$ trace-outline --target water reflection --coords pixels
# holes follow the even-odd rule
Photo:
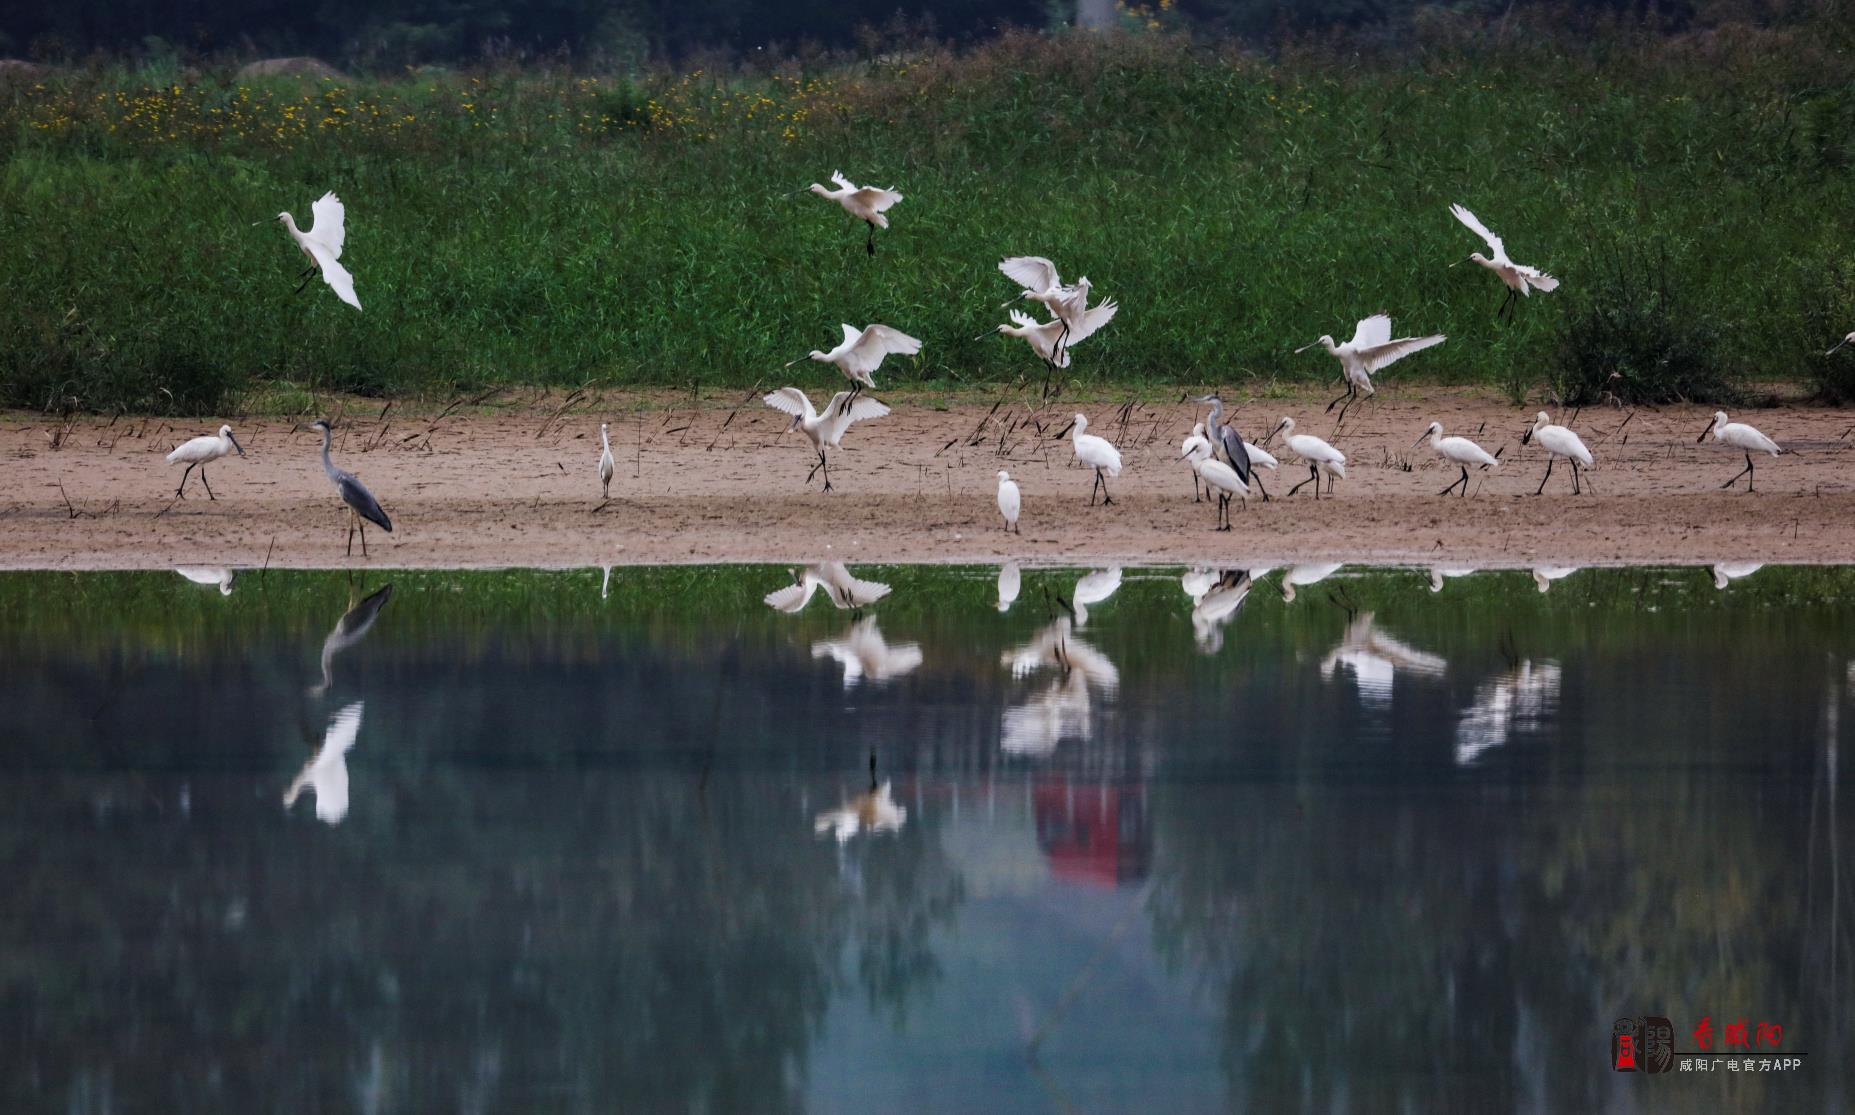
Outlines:
[[[222,595],[230,596],[238,573],[235,569],[221,567],[175,566],[173,571],[194,584],[217,586]]]
[[[1466,577],[1480,571],[1475,567],[1458,567],[1454,568],[1435,566],[1429,570],[1429,586],[1431,592],[1436,593],[1443,589],[1446,579]]]
[[[1482,682],[1477,686],[1472,703],[1464,709],[1456,727],[1455,761],[1459,765],[1471,765],[1490,749],[1502,746],[1515,734],[1541,732],[1557,712],[1562,681],[1561,668],[1556,662],[1523,660],[1504,673]]]
[[[878,628],[875,617],[871,616],[856,622],[837,638],[822,640],[812,645],[813,658],[830,657],[843,667],[845,688],[850,689],[865,679],[873,683],[882,683],[911,672],[922,664],[923,654],[919,644],[911,643],[889,646]]]
[[[891,592],[891,586],[880,582],[861,580],[851,574],[844,563],[834,561],[808,565],[802,570],[789,570],[793,583],[766,595],[763,601],[770,607],[788,614],[800,612],[821,587],[835,608],[846,610],[858,610],[883,598]]]
[[[1090,606],[1097,605],[1107,600],[1120,588],[1122,581],[1122,570],[1119,566],[1107,569],[1094,571],[1079,578],[1072,591],[1070,604],[1077,628],[1087,625]]]
[[[1059,676],[1020,702],[1007,706],[1001,716],[1000,748],[1009,755],[1036,758],[1049,756],[1065,738],[1085,743],[1091,736],[1091,694],[1097,692],[1110,696],[1119,685],[1119,672],[1107,656],[1074,634],[1071,620],[1064,615],[1038,632],[1029,642],[1005,652],[1000,663],[1008,667],[1013,678],[1022,680],[1053,669]]]
[[[382,610],[392,597],[393,585],[388,583],[348,608],[325,638],[321,650],[320,659],[321,681],[310,689],[311,696],[322,696],[333,686],[332,666],[335,656],[357,645],[368,635]]]
[[[1191,616],[1195,644],[1206,654],[1215,654],[1223,648],[1224,628],[1238,613],[1247,599],[1253,583],[1253,573],[1242,570],[1220,570],[1207,585],[1202,579],[1193,578],[1185,585],[1188,593],[1202,584],[1203,590],[1194,595]]]
[[[1548,592],[1555,581],[1568,577],[1578,571],[1580,567],[1566,566],[1543,565],[1532,568],[1531,574],[1539,592],[1543,594]]]
[[[1282,599],[1289,603],[1295,602],[1299,588],[1315,584],[1331,576],[1342,567],[1342,563],[1310,563],[1291,566],[1283,574],[1280,582]]]
[[[1711,571],[1715,588],[1721,590],[1726,589],[1731,581],[1747,577],[1763,568],[1765,564],[1758,562],[1726,562],[1713,565]]]
[[[1018,597],[1020,592],[1021,572],[1019,562],[1014,560],[1005,563],[1000,567],[997,578],[997,609],[1001,614],[1007,613]]]
[[[308,789],[314,793],[314,810],[317,818],[330,825],[339,824],[348,814],[350,797],[346,754],[355,744],[362,719],[363,701],[356,701],[337,712],[331,717],[322,742],[283,795],[283,807],[289,811],[303,790]]]
[[[819,813],[814,822],[815,834],[832,833],[839,844],[846,843],[860,832],[875,834],[897,832],[909,816],[906,807],[897,805],[892,798],[892,782],[886,780],[877,784],[873,756],[871,770],[871,784],[869,790],[844,803],[837,808]]]
[[[1340,641],[1321,661],[1319,671],[1323,680],[1331,680],[1338,668],[1344,666],[1352,673],[1362,704],[1382,708],[1390,706],[1395,673],[1401,671],[1421,677],[1436,678],[1444,673],[1448,663],[1442,657],[1419,650],[1379,629],[1373,612],[1363,612],[1352,616]]]

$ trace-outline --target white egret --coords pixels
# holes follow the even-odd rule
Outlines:
[[[997,473],[998,485],[996,499],[998,508],[1004,520],[1006,530],[1022,534],[1018,524],[1021,507],[1021,494],[1018,484],[1010,478],[1008,471],[1000,469]]]
[[[1215,529],[1222,531],[1232,530],[1227,508],[1233,495],[1240,496],[1247,503],[1249,488],[1230,465],[1213,458],[1208,457],[1195,461],[1193,467],[1206,486],[1206,490],[1216,489],[1219,525]]]
[[[1428,439],[1435,452],[1461,469],[1461,477],[1438,494],[1447,496],[1460,484],[1462,496],[1466,498],[1469,480],[1467,466],[1473,464],[1488,467],[1498,467],[1499,461],[1470,439],[1458,436],[1445,437],[1440,422],[1430,422],[1425,433],[1413,445],[1414,449]]]
[[[1541,494],[1549,477],[1556,457],[1566,457],[1571,464],[1573,472],[1574,494],[1580,494],[1579,466],[1592,467],[1593,457],[1590,451],[1573,431],[1564,426],[1551,424],[1548,413],[1542,411],[1537,414],[1528,436],[1539,443],[1548,452],[1548,468],[1536,495]]]
[[[615,463],[609,442],[608,424],[602,423],[600,429],[601,433],[602,451],[597,468],[598,477],[602,485],[602,498],[609,499],[609,486],[615,471]]]
[[[1284,434],[1284,443],[1288,451],[1310,467],[1310,477],[1291,488],[1287,494],[1292,496],[1310,481],[1314,482],[1316,499],[1320,496],[1322,473],[1326,475],[1328,492],[1332,493],[1334,477],[1345,478],[1345,455],[1321,438],[1294,433],[1295,423],[1291,417],[1283,417],[1275,430]]]
[[[1007,562],[1000,567],[997,579],[998,612],[1007,613],[1020,594],[1021,580],[1021,570],[1019,562],[1013,560]]]
[[[1112,503],[1103,474],[1110,478],[1118,477],[1122,469],[1122,460],[1119,451],[1104,438],[1086,433],[1088,419],[1078,412],[1074,416],[1072,428],[1072,446],[1075,459],[1094,470],[1096,486],[1092,487],[1090,506],[1094,506],[1096,490],[1101,491],[1104,506]]]
[[[809,192],[836,202],[846,211],[869,226],[866,248],[869,255],[875,255],[874,232],[877,228],[887,229],[890,224],[884,212],[905,198],[892,187],[886,189],[868,186],[858,187],[835,169],[830,177],[838,188],[833,190],[818,183],[809,185]]]
[[[174,571],[186,579],[196,584],[216,586],[222,595],[227,596],[231,595],[238,572],[232,568],[214,567],[174,566]]]
[[[1091,324],[1089,301],[1092,285],[1086,275],[1071,287],[1063,285],[1055,265],[1045,257],[1028,256],[1003,258],[998,265],[1000,271],[1024,288],[1018,298],[1040,302],[1062,324],[1053,351],[1064,356],[1069,345],[1098,329],[1114,316],[1119,306],[1110,299],[1093,311],[1101,315]],[[1066,360],[1057,367],[1067,366]]]
[[[303,789],[311,789],[315,795],[314,811],[318,819],[332,826],[342,822],[349,809],[349,773],[345,758],[346,754],[355,744],[361,722],[364,702],[357,701],[336,712],[330,719],[323,742],[283,795],[282,804],[286,810],[292,807]]]
[[[841,438],[852,423],[888,415],[892,411],[886,404],[868,396],[853,398],[853,392],[840,391],[829,400],[823,416],[815,411],[808,397],[797,387],[788,386],[763,396],[764,404],[792,416],[792,421],[781,434],[796,428],[802,430],[811,441],[818,455],[818,462],[806,478],[806,484],[820,468],[824,474],[824,492],[832,491],[826,454],[827,449],[841,448]]]
[[[1305,563],[1289,567],[1283,574],[1281,580],[1281,591],[1284,602],[1291,603],[1296,599],[1297,588],[1314,584],[1324,580],[1342,568],[1342,563]]]
[[[1554,581],[1567,577],[1578,571],[1579,567],[1571,567],[1545,565],[1535,567],[1530,571],[1540,593],[1547,593]]]
[[[1194,426],[1191,434],[1182,441],[1180,460],[1187,462],[1192,476],[1194,488],[1194,502],[1201,502],[1199,480],[1196,467],[1198,461],[1210,458],[1214,451],[1210,442],[1205,435],[1206,423],[1198,422]]]
[[[389,533],[393,530],[391,521],[371,492],[353,474],[333,465],[330,459],[332,428],[327,420],[316,420],[309,428],[320,430],[323,436],[321,455],[326,474],[351,512],[347,554],[351,556],[355,529],[360,529],[364,558],[367,554],[363,520],[374,523]]]
[[[1824,354],[1827,356],[1832,355],[1844,347],[1851,344],[1855,344],[1855,332],[1850,332],[1839,341],[1829,350]]]
[[[1731,581],[1751,575],[1763,567],[1762,562],[1725,562],[1713,564],[1711,571],[1716,589],[1723,590],[1727,588]]]
[[[911,672],[922,664],[923,654],[919,644],[911,643],[890,646],[882,636],[873,615],[857,622],[839,638],[822,640],[812,645],[813,658],[830,657],[842,666],[844,673],[844,687],[848,690],[864,679],[874,683],[882,683]]]
[[[1088,620],[1088,607],[1104,602],[1122,586],[1123,570],[1117,566],[1093,571],[1079,578],[1071,593],[1070,608],[1075,618],[1075,626],[1079,628],[1085,626]]]
[[[1033,636],[1030,642],[1003,652],[1000,663],[1008,667],[1014,679],[1027,678],[1049,667],[1081,676],[1089,685],[1107,692],[1118,688],[1118,669],[1104,654],[1072,633],[1074,625],[1068,616],[1061,616]]]
[[[1369,376],[1410,354],[1441,343],[1447,338],[1441,334],[1393,339],[1391,335],[1392,324],[1388,315],[1378,314],[1358,321],[1352,340],[1337,345],[1331,335],[1323,335],[1316,341],[1295,350],[1296,355],[1317,346],[1339,359],[1347,391],[1328,405],[1327,413],[1344,400],[1348,406],[1361,393],[1368,397],[1376,393]],[[1340,420],[1343,421],[1346,408],[1342,408]]]
[[[817,589],[822,588],[834,606],[839,609],[857,610],[882,598],[892,591],[890,586],[884,583],[862,580],[853,576],[842,561],[810,564],[802,571],[792,570],[793,583],[766,595],[763,601],[769,606],[786,613],[801,611]]]
[[[360,310],[361,306],[355,293],[353,277],[339,261],[345,241],[345,207],[333,192],[328,192],[312,204],[312,224],[309,230],[299,230],[289,212],[280,212],[275,219],[284,224],[296,245],[311,262],[302,274],[303,281],[295,290],[299,293],[317,271],[341,300]]]
[[[1492,255],[1492,259],[1476,252],[1457,262],[1474,262],[1495,273],[1504,284],[1507,290],[1497,317],[1517,303],[1519,297],[1529,296],[1529,288],[1547,292],[1555,290],[1560,283],[1557,279],[1537,268],[1515,263],[1507,256],[1502,239],[1486,228],[1475,215],[1460,204],[1451,204],[1451,213],[1464,225],[1485,241]]]
[[[236,452],[239,456],[244,456],[244,451],[235,438],[229,425],[221,425],[217,435],[205,435],[193,438],[174,448],[166,457],[168,464],[185,462],[187,466],[176,492],[177,498],[184,498],[184,487],[186,479],[195,467],[200,468],[202,483],[208,492],[209,500],[216,500],[206,478],[205,465]]]
[[[1747,492],[1753,491],[1754,472],[1752,452],[1767,453],[1776,458],[1782,451],[1774,441],[1752,426],[1740,423],[1729,423],[1725,412],[1717,411],[1697,442],[1704,442],[1710,432],[1717,441],[1744,452],[1746,465],[1742,471],[1721,485],[1722,489],[1731,487],[1743,474],[1747,479]]]
[[[921,350],[922,342],[887,325],[871,324],[860,331],[846,323],[842,325],[843,339],[838,346],[827,352],[813,349],[808,355],[808,359],[834,364],[853,385],[843,404],[867,387],[874,389],[873,374],[888,354],[915,355]],[[784,366],[789,367],[801,361],[795,359]]]

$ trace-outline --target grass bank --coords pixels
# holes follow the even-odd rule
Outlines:
[[[831,384],[831,373],[778,366],[837,337],[837,322],[887,321],[927,341],[920,359],[886,366],[878,384],[980,385],[1043,375],[1021,341],[978,336],[1013,289],[992,267],[1002,253],[1045,253],[1125,307],[1111,328],[1077,349],[1073,379],[1117,383],[1316,381],[1334,375],[1329,358],[1290,349],[1382,309],[1403,329],[1452,335],[1397,373],[1531,391],[1729,396],[1742,379],[1824,385],[1823,348],[1855,324],[1855,34],[1836,26],[1671,39],[1622,32],[1586,44],[1517,32],[1497,40],[1439,19],[1395,57],[1315,43],[1267,60],[1170,36],[1009,37],[966,54],[927,51],[809,73],[622,78],[554,73],[489,73],[342,83],[245,83],[217,74],[91,70],[0,88],[0,401],[49,409],[216,411],[278,386],[436,399],[491,386]],[[285,208],[299,215],[326,188],[349,204],[347,254],[366,312],[354,313],[322,289],[291,297],[298,260],[277,225],[251,226]],[[1485,272],[1445,266],[1479,245],[1446,212],[1459,199],[1507,237],[1514,255],[1559,274],[1565,286],[1495,322],[1500,287]],[[907,194],[872,260],[849,217],[799,190],[836,169]]]

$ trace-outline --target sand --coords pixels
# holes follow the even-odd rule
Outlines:
[[[1745,461],[1725,446],[1695,444],[1711,408],[1584,409],[1573,424],[1598,458],[1584,495],[1571,495],[1571,471],[1561,462],[1542,496],[1543,450],[1518,441],[1534,413],[1480,393],[1408,388],[1356,407],[1336,434],[1323,397],[1256,400],[1241,407],[1238,428],[1257,439],[1284,413],[1346,452],[1350,468],[1331,499],[1285,493],[1307,473],[1285,459],[1279,473],[1259,472],[1275,499],[1233,509],[1234,531],[1215,532],[1213,504],[1195,502],[1177,447],[1203,408],[1169,401],[1035,405],[1035,399],[958,403],[888,394],[894,415],[853,427],[832,460],[832,494],[805,478],[815,459],[803,434],[785,431],[788,419],[754,402],[648,396],[600,399],[599,413],[535,411],[465,417],[348,411],[338,429],[334,459],[366,481],[395,520],[393,534],[368,531],[368,557],[346,555],[347,515],[319,468],[318,435],[280,419],[229,419],[248,454],[209,466],[215,501],[191,479],[185,500],[173,495],[182,470],[163,456],[185,438],[217,429],[218,420],[86,419],[63,426],[29,414],[0,417],[0,569],[152,569],[174,565],[312,567],[552,567],[695,562],[875,562],[1202,563],[1227,567],[1318,560],[1492,565],[1846,561],[1855,555],[1855,422],[1845,410],[1792,406],[1737,414],[1798,453],[1758,463],[1755,494],[1719,488]],[[1468,498],[1437,495],[1457,473],[1414,442],[1432,418],[1502,454],[1499,470],[1472,472]],[[1074,464],[1065,429],[1078,408],[1125,454],[1110,506],[1089,506],[1092,474]],[[997,469],[1008,468],[1023,488],[1022,536],[1004,534],[994,501]],[[595,472],[600,418],[611,420],[617,473],[610,502],[602,502]]]

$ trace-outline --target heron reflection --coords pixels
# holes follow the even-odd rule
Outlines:
[[[363,701],[356,701],[336,712],[331,718],[321,745],[283,795],[283,806],[288,811],[305,788],[313,791],[315,816],[329,825],[339,824],[345,817],[349,808],[349,776],[345,755],[355,744],[362,717]]]
[[[219,567],[175,566],[173,571],[195,584],[216,586],[222,595],[231,595],[238,572],[232,568]]]
[[[1390,705],[1394,675],[1399,671],[1426,677],[1438,677],[1444,673],[1448,663],[1442,657],[1419,650],[1376,628],[1374,613],[1360,612],[1352,618],[1340,642],[1322,661],[1319,668],[1323,679],[1331,680],[1338,668],[1344,665],[1352,672],[1362,703],[1381,707]]]
[[[1255,581],[1252,573],[1244,570],[1221,570],[1212,575],[1208,582],[1189,573],[1185,577],[1193,579],[1186,591],[1202,586],[1200,591],[1193,593],[1194,604],[1191,617],[1196,642],[1203,653],[1212,654],[1222,649],[1224,628],[1243,606]]]
[[[322,696],[332,685],[332,664],[335,656],[353,647],[365,638],[392,594],[393,586],[389,583],[353,605],[345,612],[325,639],[320,656],[321,682],[309,690],[313,696]]]
[[[768,606],[787,614],[797,613],[805,607],[817,590],[822,589],[836,608],[856,611],[888,595],[892,590],[888,584],[858,579],[851,574],[844,563],[835,561],[810,564],[802,570],[791,570],[793,583],[766,595],[763,600]]]
[[[1522,660],[1506,672],[1477,686],[1472,703],[1463,710],[1455,734],[1455,762],[1462,766],[1472,765],[1485,752],[1506,743],[1513,733],[1537,729],[1556,713],[1561,689],[1561,669],[1557,662]]]
[[[812,645],[813,658],[831,657],[844,668],[844,688],[849,689],[864,680],[879,684],[913,671],[922,664],[923,654],[918,644],[911,643],[889,646],[878,627],[875,617],[871,616],[857,622],[837,638],[822,640]]]

